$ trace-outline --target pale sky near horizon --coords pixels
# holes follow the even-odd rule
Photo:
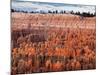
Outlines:
[[[82,12],[86,12],[95,13],[95,6],[91,5],[80,5],[76,4],[78,5],[74,4],[60,3],[44,2],[33,1],[29,2],[31,1],[16,0],[12,0],[12,8],[19,10],[33,11],[37,10],[35,11],[44,10],[44,11],[51,10],[56,10],[60,11],[61,10],[72,11],[73,9],[74,12],[78,12],[78,11],[82,13]]]

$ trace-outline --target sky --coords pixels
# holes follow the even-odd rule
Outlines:
[[[13,9],[27,11],[29,12],[34,11],[41,11],[42,10],[46,12],[49,10],[53,11],[58,10],[59,11],[64,10],[69,12],[70,11],[78,12],[78,11],[82,13],[82,12],[86,12],[95,13],[95,9],[96,9],[94,5],[78,5],[72,4],[58,3],[54,3],[46,2],[42,2],[28,1],[24,1],[16,0],[12,0],[12,3],[11,4]]]

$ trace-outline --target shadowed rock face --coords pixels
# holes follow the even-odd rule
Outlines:
[[[39,43],[37,42],[42,42],[46,41],[46,35],[47,35],[45,31],[43,30],[32,30],[24,29],[26,30],[22,29],[24,30],[12,31],[12,36],[11,36],[13,44],[13,47],[18,47],[20,43],[28,40],[28,38],[31,42],[35,43],[33,42]]]
[[[36,35],[31,36],[31,41],[34,42],[41,42],[45,41],[45,36],[43,35],[38,34]]]

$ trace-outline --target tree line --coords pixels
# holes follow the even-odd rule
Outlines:
[[[30,13],[35,13],[48,14],[46,13],[55,14],[67,14],[67,12],[64,10],[59,11],[57,10],[53,11],[49,10],[46,12],[41,10],[39,11],[32,11],[28,12],[28,11],[19,10],[11,9],[11,12],[17,12]],[[82,12],[82,13],[78,11],[79,12],[70,11],[69,13],[71,14],[78,15],[84,17],[95,17],[96,16],[96,12],[94,13],[86,12]]]
[[[96,16],[96,11],[95,13],[85,12],[80,13],[79,11],[77,12],[71,11],[70,13],[72,14],[81,16],[86,17],[92,17]]]

